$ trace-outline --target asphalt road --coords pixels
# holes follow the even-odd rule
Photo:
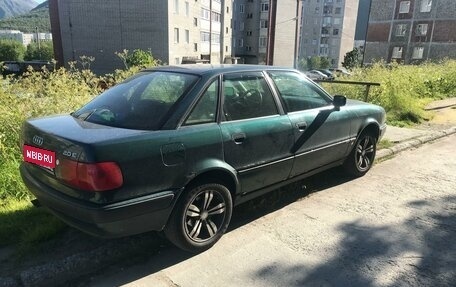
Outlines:
[[[295,185],[260,199],[253,205],[246,205],[235,210],[232,229],[212,249],[199,255],[191,256],[172,247],[163,247],[147,261],[131,266],[115,266],[81,283],[85,286],[269,286],[454,286],[456,279],[456,158],[455,148],[456,134],[436,142],[398,155],[391,159],[378,164],[364,177],[356,180],[349,180],[336,171],[331,171],[302,182],[305,188]]]

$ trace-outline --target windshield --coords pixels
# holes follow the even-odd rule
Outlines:
[[[74,117],[90,122],[109,126],[132,129],[136,129],[153,130],[158,129],[173,105],[180,99],[182,95],[191,88],[198,78],[194,75],[157,71],[155,72],[142,72],[111,88],[100,95],[79,110],[72,114]]]

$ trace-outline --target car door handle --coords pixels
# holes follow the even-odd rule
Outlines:
[[[237,144],[241,144],[245,141],[246,137],[245,133],[237,133],[232,135],[232,140]]]
[[[304,131],[307,127],[307,123],[305,122],[298,122],[300,123],[296,123],[296,127],[297,127],[299,131]]]

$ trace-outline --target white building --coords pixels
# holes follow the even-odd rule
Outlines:
[[[52,34],[50,33],[42,33],[34,34],[24,33],[18,30],[0,30],[0,39],[5,39],[17,41],[21,43],[25,46],[28,46],[31,42],[36,42],[37,37],[40,41],[52,41]]]

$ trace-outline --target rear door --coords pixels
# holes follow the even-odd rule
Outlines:
[[[222,121],[220,125],[223,139],[225,161],[237,170],[243,193],[247,193],[284,180],[288,178],[292,165],[292,155],[290,149],[294,141],[291,123],[287,116],[279,111],[275,97],[261,72],[226,73],[223,78],[223,84]]]
[[[342,108],[336,110],[332,104],[332,99],[319,87],[306,79],[302,74],[291,71],[274,71],[269,73],[276,86],[282,101],[286,109],[293,128],[295,140],[290,152],[295,155],[295,160],[291,174],[292,177],[329,164],[341,159],[345,156],[349,144],[350,122],[350,114]]]

